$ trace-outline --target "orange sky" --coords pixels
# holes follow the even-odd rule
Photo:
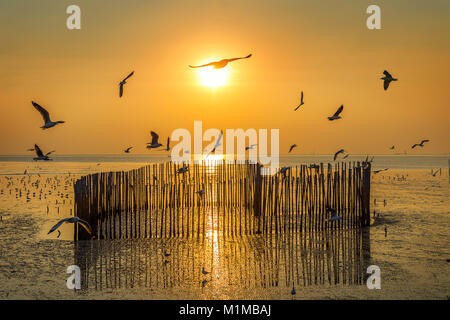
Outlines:
[[[174,1],[50,1],[15,0],[0,2],[0,66],[1,109],[0,128],[0,154],[23,154],[36,142],[46,150],[56,149],[58,154],[119,153],[128,145],[133,145],[135,153],[152,153],[144,148],[152,129],[164,139],[176,128],[193,129],[193,120],[203,120],[203,128],[270,128],[280,129],[280,153],[286,153],[290,145],[296,143],[295,154],[333,153],[342,147],[352,154],[388,153],[391,145],[414,154],[449,154],[450,84],[450,4],[449,0],[423,1],[348,1],[338,6],[335,1],[203,1],[198,0]],[[253,53],[251,59],[234,62],[227,66],[230,72],[228,85],[213,89],[200,85],[198,71],[187,66],[229,57],[242,56]],[[31,104],[32,99],[48,109],[53,119],[67,122],[47,131],[41,130],[42,120]],[[365,10],[370,3],[381,6],[382,30],[367,30]],[[81,7],[82,30],[66,29],[66,6],[76,4]],[[400,79],[384,92],[380,78],[384,68]],[[123,99],[118,98],[118,82],[132,70],[136,72],[126,85]],[[344,104],[343,119],[331,123],[325,118],[333,114],[340,104]],[[423,138],[432,139],[424,149],[411,151],[410,146]],[[305,105],[295,113],[301,89],[305,95]]]

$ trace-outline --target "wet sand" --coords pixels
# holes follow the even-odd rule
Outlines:
[[[450,243],[449,239],[450,189],[447,169],[433,178],[428,169],[390,170],[372,176],[371,211],[375,218],[371,227],[360,231],[338,231],[315,234],[295,234],[290,237],[257,237],[223,238],[213,231],[207,237],[197,240],[175,239],[103,240],[72,242],[73,226],[64,224],[59,240],[56,233],[47,236],[48,229],[61,218],[69,216],[73,205],[72,182],[77,176],[65,174],[52,174],[50,165],[41,176],[7,175],[0,176],[0,284],[0,298],[7,299],[292,299],[290,292],[294,284],[297,293],[294,299],[447,299],[450,294],[450,278],[449,273]],[[77,264],[82,269],[83,289],[75,292],[66,288],[67,266]],[[372,263],[381,268],[381,290],[368,290],[365,284],[365,268]],[[84,164],[87,171],[116,169],[106,165]],[[202,267],[211,272],[205,276],[201,272]]]

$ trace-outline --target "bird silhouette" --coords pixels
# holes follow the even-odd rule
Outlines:
[[[294,145],[291,145],[288,153],[289,153],[296,147],[298,146],[296,144],[292,144]]]
[[[213,66],[214,69],[220,69],[225,67],[229,63],[236,60],[243,59],[251,58],[252,54],[249,54],[248,56],[228,59],[223,59],[219,61],[216,61],[201,65],[195,66],[189,65],[189,67],[194,68],[198,68],[210,66]]]
[[[159,137],[158,133],[157,135],[154,131],[151,131],[152,141],[146,144],[148,149],[157,148],[162,146],[162,144],[158,142]]]
[[[337,159],[338,155],[345,152],[345,150],[343,149],[341,149],[335,153],[333,158],[333,162],[334,161]]]
[[[338,109],[333,116],[329,117],[328,116],[328,120],[332,121],[334,120],[341,119],[341,116],[339,116],[340,114],[343,110],[344,106],[342,104]]]
[[[134,147],[129,147],[123,151],[126,153],[130,153],[130,150]]]
[[[424,143],[431,141],[427,139],[426,139],[424,140],[423,140],[419,143],[417,145],[417,143],[412,146],[411,148],[413,149],[419,146],[422,147],[424,147]]]
[[[73,223],[81,225],[91,236],[92,234],[92,230],[88,222],[87,222],[83,220],[78,217],[70,217],[61,220],[56,224],[52,227],[48,233],[49,234],[53,232],[59,228],[63,223]]]
[[[294,110],[294,111],[298,111],[296,110],[298,109],[304,104],[303,99],[303,91],[301,91],[301,99],[300,103]]]
[[[119,84],[119,97],[122,97],[123,95],[123,87],[126,83],[126,80],[131,77],[134,73],[134,71],[132,71],[129,75],[124,78]]]
[[[33,158],[33,160],[37,161],[41,160],[46,161],[53,160],[48,157],[51,153],[55,152],[53,151],[49,152],[44,155],[42,151],[36,143],[34,149],[36,153],[37,157]]]
[[[392,77],[392,76],[389,72],[385,70],[383,73],[385,76],[380,79],[383,80],[384,80],[383,87],[384,85],[384,90],[387,90],[391,81],[397,81],[398,79]]]
[[[32,105],[39,111],[42,116],[44,120],[44,125],[40,127],[43,129],[48,129],[57,125],[58,124],[65,123],[65,121],[51,121],[50,116],[48,111],[37,103],[33,101],[32,100]]]

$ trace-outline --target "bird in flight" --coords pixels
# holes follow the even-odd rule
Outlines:
[[[63,223],[71,223],[80,224],[92,237],[92,230],[88,222],[87,222],[83,220],[78,217],[71,217],[60,220],[57,224],[56,224],[52,227],[48,233],[49,234],[53,232],[59,228]]]
[[[343,110],[344,106],[342,104],[338,109],[333,116],[329,117],[328,116],[328,120],[332,121],[334,120],[341,119],[340,114]]]
[[[204,267],[202,267],[202,274],[204,274],[205,275],[209,273],[209,272],[204,269]]]
[[[45,123],[44,124],[44,125],[40,127],[43,129],[47,129],[53,127],[58,124],[66,122],[64,121],[51,121],[48,111],[41,106],[37,103],[33,101],[32,100],[32,105],[39,111],[43,118]]]
[[[151,130],[152,141],[148,143],[147,147],[148,149],[157,148],[162,146],[162,144],[158,142],[159,136],[159,135],[152,131]]]
[[[48,157],[51,153],[55,152],[56,151],[51,151],[47,153],[46,152],[45,156],[37,144],[35,144],[34,150],[35,150],[37,157],[36,157],[32,159],[36,161],[41,160],[46,161],[53,160]]]
[[[125,153],[130,153],[130,152],[133,147],[131,146],[124,150]]]
[[[123,87],[126,83],[126,80],[131,77],[134,73],[134,71],[133,71],[119,83],[119,97],[122,97],[123,93]]]
[[[296,110],[298,109],[304,104],[303,97],[303,91],[301,91],[301,99],[300,103],[294,110],[294,111],[298,111]]]
[[[346,154],[342,159],[346,159],[349,155],[350,154]]]
[[[393,146],[390,147],[390,150],[394,150],[395,148],[394,144]]]
[[[288,153],[289,153],[296,147],[298,146],[296,144],[292,144],[294,145],[291,145]]]
[[[251,54],[248,55],[244,57],[241,57],[229,59],[223,59],[219,61],[216,61],[201,65],[197,66],[188,65],[190,66],[188,67],[194,68],[198,68],[202,67],[213,66],[214,69],[220,69],[225,67],[230,62],[241,59],[246,59],[251,57],[253,55]]]
[[[387,90],[391,81],[397,81],[398,79],[392,77],[392,76],[389,72],[385,70],[383,73],[385,76],[380,79],[383,80],[384,80],[384,90]]]
[[[417,143],[412,146],[411,148],[413,149],[419,146],[422,147],[424,147],[424,143],[431,141],[427,139],[426,139],[424,140],[423,140],[419,143],[417,145]]]
[[[344,149],[341,149],[334,154],[333,161],[335,161],[337,159],[338,155],[345,152]]]
[[[215,152],[217,147],[219,147],[221,145],[221,141],[223,134],[223,130],[221,130],[221,131],[218,138],[216,143],[213,148],[208,154],[205,158],[206,161],[206,159],[210,154]]]
[[[256,145],[257,147],[257,144],[253,144],[245,148],[246,152],[248,150],[253,150]]]

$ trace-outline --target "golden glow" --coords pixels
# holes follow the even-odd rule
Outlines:
[[[211,67],[206,67],[198,70],[198,72],[200,79],[201,84],[208,87],[214,88],[222,86],[226,84],[227,84],[228,80],[229,73],[227,67],[219,69],[214,69]]]

